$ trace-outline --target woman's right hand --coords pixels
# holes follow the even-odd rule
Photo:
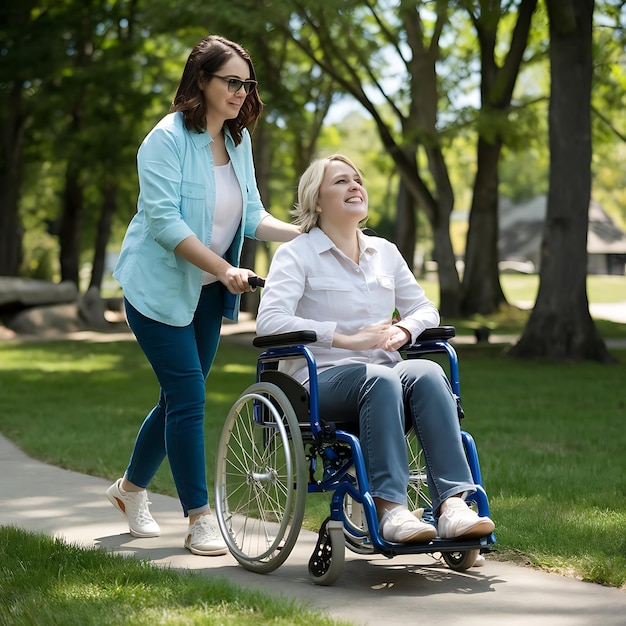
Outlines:
[[[232,294],[241,294],[247,292],[252,291],[253,287],[249,284],[248,279],[249,277],[254,275],[254,272],[248,269],[230,266],[223,271],[218,272],[216,276]]]
[[[382,323],[363,328],[353,335],[343,335],[339,333],[334,333],[332,345],[334,347],[355,350],[367,350],[379,348],[384,348],[389,336],[390,323]]]

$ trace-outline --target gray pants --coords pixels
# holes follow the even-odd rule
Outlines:
[[[443,500],[460,493],[476,491],[461,440],[455,399],[444,371],[437,363],[424,359],[413,359],[400,362],[392,366],[373,364],[358,364],[333,367],[318,373],[320,417],[327,421],[352,421],[359,426],[359,435],[372,496],[407,506],[408,458],[405,437],[405,415],[412,420],[417,435],[422,445],[427,468],[429,490],[436,515]]]

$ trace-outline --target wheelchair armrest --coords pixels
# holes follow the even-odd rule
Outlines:
[[[398,350],[402,355],[409,356],[421,355],[433,352],[428,346],[422,345],[426,342],[437,341],[446,341],[455,336],[455,327],[451,326],[441,326],[425,329],[417,338],[414,344],[407,343]]]
[[[253,340],[254,347],[263,348],[282,347],[287,346],[307,344],[315,342],[317,338],[315,331],[305,330],[270,335],[257,336]]]
[[[438,327],[430,328],[426,329],[417,337],[416,342],[435,340],[447,340],[456,336],[455,326],[440,326]]]

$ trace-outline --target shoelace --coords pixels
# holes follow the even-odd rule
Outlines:
[[[133,506],[133,516],[136,521],[141,524],[146,523],[154,521],[153,520],[148,507],[151,503],[147,498],[145,492],[138,492],[138,496],[130,498]]]
[[[211,540],[217,539],[219,536],[217,532],[217,529],[208,516],[202,516],[193,524],[192,535],[195,540],[194,543],[204,543]]]

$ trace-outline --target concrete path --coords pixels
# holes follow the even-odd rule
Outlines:
[[[109,481],[46,465],[30,458],[0,435],[0,525],[10,525],[63,538],[70,543],[100,548],[150,561],[160,566],[195,570],[202,575],[224,577],[240,585],[299,600],[309,606],[358,625],[407,624],[482,626],[513,626],[530,624],[542,626],[623,626],[626,622],[626,592],[574,580],[487,558],[484,566],[461,573],[455,572],[431,557],[422,555],[397,557],[390,560],[380,557],[366,557],[347,552],[343,574],[333,587],[317,587],[309,578],[307,564],[316,540],[316,534],[302,531],[296,547],[284,565],[271,574],[261,575],[247,572],[229,555],[218,557],[195,557],[182,547],[186,525],[176,499],[150,493],[151,509],[162,530],[160,538],[136,539],[130,535],[124,518],[110,504],[104,495]]]

